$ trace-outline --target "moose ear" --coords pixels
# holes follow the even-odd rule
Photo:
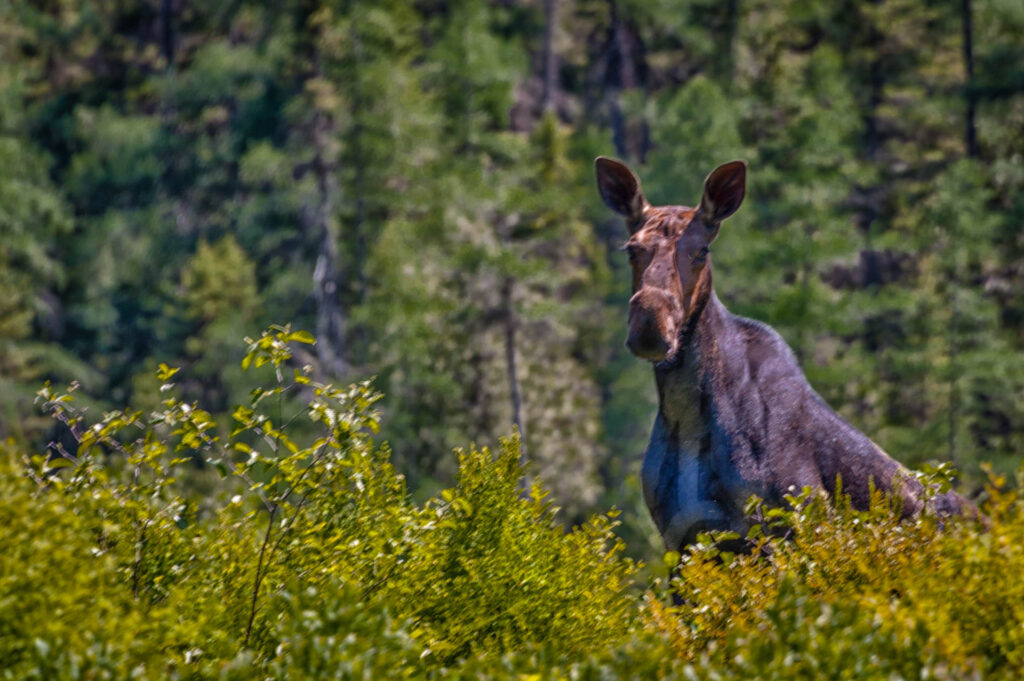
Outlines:
[[[608,207],[625,218],[632,233],[639,226],[644,210],[648,204],[640,188],[639,180],[629,167],[618,161],[605,157],[598,157],[595,161],[595,168],[599,192]]]
[[[711,226],[717,227],[721,221],[735,213],[742,203],[745,193],[746,161],[737,160],[720,165],[706,178],[699,208],[699,212]]]

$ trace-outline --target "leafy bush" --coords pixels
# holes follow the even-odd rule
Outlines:
[[[20,456],[8,442],[0,458],[0,679],[187,678],[191,679],[562,678],[812,679],[817,678],[1020,678],[1024,670],[1024,505],[1003,479],[992,475],[984,508],[985,524],[924,516],[901,523],[881,496],[866,512],[806,492],[765,516],[779,531],[752,529],[750,554],[725,554],[709,535],[686,556],[666,556],[675,579],[655,578],[645,590],[636,585],[641,567],[624,557],[613,511],[566,532],[540,484],[525,490],[517,440],[505,440],[494,454],[483,448],[460,451],[458,484],[421,505],[413,503],[384,446],[374,442],[377,397],[366,383],[339,389],[316,381],[292,360],[292,345],[315,342],[307,333],[276,326],[249,342],[243,367],[272,377],[234,412],[232,425],[218,424],[198,405],[175,397],[175,368],[159,367],[162,401],[152,412],[111,411],[91,425],[69,392],[43,388],[39,403],[74,435],[74,452],[55,444],[49,455]],[[667,604],[673,588],[682,605]]]
[[[756,526],[752,531],[757,549],[749,555],[721,555],[709,537],[680,563],[677,587],[685,605],[679,608],[651,608],[652,625],[669,634],[678,655],[693,662],[695,678],[905,678],[909,679],[1020,678],[1024,669],[1024,586],[1019,579],[1024,563],[1024,518],[1018,493],[1004,491],[1006,480],[992,475],[984,523],[962,520],[947,521],[928,514],[902,523],[886,499],[877,495],[869,511],[857,512],[842,498],[835,504],[806,490],[789,508],[772,511],[773,521],[786,528],[786,539],[766,538]]]
[[[486,449],[461,452],[458,484],[420,507],[413,504],[385,449],[374,444],[376,396],[365,383],[341,389],[312,381],[303,369],[290,369],[291,344],[314,342],[308,334],[276,326],[249,343],[244,368],[273,370],[273,384],[253,390],[251,404],[235,408],[233,428],[220,427],[200,406],[174,397],[177,370],[161,365],[158,374],[165,397],[159,409],[147,414],[131,410],[110,412],[89,426],[71,391],[40,390],[40,404],[71,431],[78,447],[28,458],[21,474],[10,447],[4,456],[0,513],[6,527],[0,586],[0,649],[7,677],[73,678],[136,673],[175,676],[251,675],[254,666],[275,677],[340,675],[361,677],[375,669],[443,669],[466,658],[502,655],[531,646],[548,646],[566,659],[584,659],[631,629],[636,613],[630,587],[637,566],[623,556],[612,515],[595,517],[581,527],[566,533],[540,486],[522,494],[518,442],[505,441],[494,456]],[[303,438],[292,438],[301,419],[314,425]],[[224,477],[211,483],[212,470]]]

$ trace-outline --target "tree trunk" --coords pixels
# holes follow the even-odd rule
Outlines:
[[[866,132],[865,149],[867,158],[873,161],[877,159],[881,144],[880,134],[878,128],[878,109],[882,102],[885,79],[880,58],[876,56],[872,60],[869,67],[870,79],[870,91],[866,121]]]
[[[353,123],[350,136],[351,156],[355,174],[354,180],[355,200],[353,224],[353,231],[356,245],[353,265],[355,269],[357,284],[356,298],[359,303],[364,302],[367,291],[367,283],[365,263],[368,255],[365,229],[366,217],[366,179],[363,141],[365,108],[360,70],[362,65],[362,43],[355,16],[352,17],[350,36],[352,43],[354,71],[353,84],[352,115]]]
[[[738,30],[739,18],[739,0],[725,0],[724,5],[725,18],[717,49],[716,68],[719,83],[726,92],[732,90],[734,64],[735,38]]]
[[[353,244],[351,260],[347,265],[354,290],[350,292],[350,302],[357,306],[365,303],[368,293],[368,281],[366,265],[368,258],[367,217],[366,142],[366,103],[364,93],[363,52],[362,39],[359,29],[357,12],[353,7],[349,33],[352,55],[352,67],[350,87],[351,97],[351,123],[347,137],[349,153],[348,162],[353,172],[352,185],[348,193],[353,205],[352,223],[345,232],[347,241]],[[367,341],[365,324],[353,324],[347,330],[347,353],[349,363],[359,363],[367,357]]]
[[[541,112],[546,113],[554,108],[554,99],[557,88],[557,59],[554,49],[554,35],[557,24],[558,8],[557,0],[544,0],[545,25],[543,51],[543,86],[541,106]]]
[[[525,464],[527,459],[526,430],[522,412],[522,401],[516,359],[516,322],[513,301],[514,278],[506,276],[504,280],[501,292],[505,326],[505,344],[506,364],[510,390],[510,395],[513,413],[513,421],[519,431],[520,439],[520,463]]]
[[[174,54],[173,13],[172,0],[161,0],[160,12],[161,22],[161,40],[167,68],[172,66],[174,58]]]
[[[636,86],[635,67],[632,56],[629,33],[624,23],[620,20],[616,3],[612,0],[610,4],[613,60],[611,60],[608,74],[609,84],[609,114],[616,153],[623,158],[631,158],[632,147],[624,115],[619,100],[621,91],[631,89]]]
[[[949,379],[948,445],[949,449],[948,458],[951,463],[956,463],[958,418],[960,409],[958,383],[958,364],[959,346],[957,337],[959,322],[958,300],[957,295],[956,269],[954,265],[954,279],[951,283],[950,290],[950,299],[951,317],[948,331]]]
[[[975,121],[975,98],[972,90],[974,70],[972,15],[971,0],[962,0],[961,5],[962,13],[963,53],[966,74],[964,91],[966,103],[965,138],[966,155],[970,158],[976,158],[978,154]]]
[[[335,185],[333,175],[334,164],[328,156],[328,138],[333,128],[329,115],[322,110],[314,114],[312,133],[314,156],[311,166],[316,180],[317,196],[313,214],[314,229],[319,236],[319,250],[313,276],[316,317],[317,351],[322,370],[328,374],[339,376],[345,372],[346,366],[343,357],[344,323],[338,298],[338,236],[333,222]],[[322,72],[318,56],[315,73],[318,78]]]
[[[949,403],[948,426],[949,430],[948,445],[950,462],[956,462],[958,424],[960,407],[960,399],[958,381],[959,347],[958,338],[960,318],[957,298],[959,266],[953,245],[957,235],[949,233],[949,246],[954,249],[952,274],[949,288],[951,317],[949,331]],[[965,128],[965,151],[968,158],[977,158],[978,152],[975,123],[975,102],[972,90],[974,70],[972,15],[971,0],[962,0],[961,5],[962,14],[963,54],[965,69],[965,83],[964,92],[966,103]]]

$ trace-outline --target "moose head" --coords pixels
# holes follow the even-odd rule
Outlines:
[[[683,206],[651,206],[643,195],[637,176],[624,163],[600,156],[595,162],[599,191],[606,205],[625,219],[630,235],[624,247],[632,269],[633,293],[629,306],[627,346],[634,355],[655,362],[670,359],[675,355],[692,322],[698,318],[711,293],[710,245],[717,235],[722,222],[739,208],[745,193],[746,165],[745,161],[731,161],[716,168],[706,179],[699,205],[695,208]]]

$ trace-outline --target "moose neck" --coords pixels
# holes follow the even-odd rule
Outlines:
[[[710,383],[717,350],[716,340],[725,320],[726,311],[709,286],[707,295],[702,296],[688,322],[681,332],[677,351],[672,358],[654,365],[654,369],[659,399],[659,411],[670,431],[702,432],[707,426],[708,412],[710,408]]]

